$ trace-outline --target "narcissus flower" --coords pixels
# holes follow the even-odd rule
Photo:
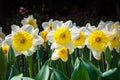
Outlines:
[[[51,19],[47,22],[43,22],[42,24],[42,28],[47,31],[49,32],[53,29],[55,29],[52,27],[57,26],[59,25],[60,27],[63,23],[63,21],[59,21],[57,20],[53,21],[53,19]]]
[[[87,46],[92,50],[93,54],[94,57],[99,60],[100,57],[99,57],[104,50],[106,49],[108,41],[109,41],[108,36],[101,30],[95,30],[92,32],[91,33],[88,37],[88,42]]]
[[[109,47],[111,50],[116,49],[116,50],[119,54],[120,49],[119,51],[120,47],[120,38],[118,32],[116,32],[112,35],[111,36],[112,38],[109,43]]]
[[[33,26],[35,30],[35,27],[36,29],[38,25],[37,24],[37,20],[33,18],[33,15],[32,15],[28,16],[28,17],[23,19],[21,22],[22,25],[28,24]]]
[[[34,28],[30,25],[25,25],[20,28],[19,26],[13,25],[12,26],[12,32],[11,37],[12,41],[11,39],[12,46],[16,53],[16,55],[20,55],[22,53],[27,56],[34,54],[32,53],[35,52],[37,45],[39,45],[43,43],[43,39],[38,35],[39,30],[36,28],[37,29],[32,29]]]
[[[62,48],[55,49],[51,57],[52,60],[56,60],[60,59],[65,62],[68,60],[69,53],[70,54],[72,54],[74,50],[72,50],[74,49],[70,50],[65,47],[60,47]]]
[[[54,48],[59,48],[61,46],[67,47],[68,49],[72,49],[73,48],[71,34],[70,29],[72,26],[72,22],[70,21],[68,21],[64,23],[61,25],[56,24],[58,23],[53,23],[56,25],[52,28],[54,29],[48,33],[47,38],[52,44],[51,46],[52,50]]]
[[[51,58],[52,60],[56,60],[60,58],[61,60],[62,58],[62,61],[66,62],[68,59],[68,49],[64,47],[63,48],[55,49],[53,53]]]
[[[3,53],[5,57],[8,55],[9,49],[9,45],[7,44],[2,44],[1,48]]]
[[[47,38],[46,37],[48,33],[48,31],[46,30],[44,30],[40,32],[40,36],[44,39],[44,42],[47,42]]]
[[[86,34],[84,32],[84,28],[86,27],[81,27],[79,28],[75,26],[71,28],[72,38],[72,40],[74,47],[83,48],[85,45],[86,38]]]

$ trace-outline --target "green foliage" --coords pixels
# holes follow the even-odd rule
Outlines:
[[[48,61],[42,66],[41,70],[40,70],[35,78],[35,80],[48,80],[49,76],[49,69],[48,62],[50,61]]]
[[[66,76],[60,71],[56,69],[52,69],[52,71],[53,71],[51,75],[50,80],[69,80],[67,76]]]

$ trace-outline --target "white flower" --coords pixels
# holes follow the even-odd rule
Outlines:
[[[47,35],[47,40],[52,43],[51,48],[51,49],[58,48],[62,46],[67,47],[69,49],[73,49],[73,47],[71,35],[70,29],[72,26],[72,22],[70,21],[68,21],[62,24],[59,24],[55,22],[53,27],[52,31],[50,31]]]
[[[74,25],[71,29],[72,40],[74,47],[81,48],[83,48],[85,46],[86,36],[86,35],[84,31],[85,27],[79,27],[79,28],[75,26]]]
[[[37,20],[33,18],[33,15],[29,15],[26,19],[25,17],[21,22],[22,25],[28,24],[33,26],[34,28],[34,29],[38,27],[37,22]]]
[[[52,27],[57,26],[61,26],[63,23],[63,21],[59,21],[57,20],[53,21],[53,19],[51,19],[47,22],[43,22],[42,24],[42,28],[47,31],[49,32],[53,29],[55,29]]]
[[[25,25],[20,28],[19,26],[14,25],[10,26],[12,27],[12,32],[9,36],[8,34],[8,39],[12,42],[10,42],[16,54],[16,56],[20,55],[22,53],[27,56],[31,55],[35,52],[37,45],[39,45],[43,43],[43,39],[38,35],[39,30],[37,29],[39,28],[33,29],[34,28],[30,25]]]
[[[66,62],[68,59],[69,54],[70,54],[74,51],[72,50],[68,50],[68,49],[64,47],[60,47],[62,48],[55,49],[52,55],[51,59],[54,60],[58,60],[59,58],[63,61]]]

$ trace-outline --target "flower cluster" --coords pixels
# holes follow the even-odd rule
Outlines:
[[[43,37],[45,43],[47,41],[51,43],[51,49],[53,50],[52,59],[53,60],[57,60],[59,58],[63,60],[63,61],[67,61],[68,57],[68,54],[71,54],[74,50],[76,48],[84,48],[86,46],[91,50],[95,59],[100,60],[101,58],[102,53],[104,52],[107,47],[109,47],[111,51],[114,49],[119,53],[120,49],[120,32],[119,34],[120,27],[119,22],[114,22],[110,21],[106,22],[101,21],[98,25],[99,26],[93,26],[89,23],[88,22],[85,26],[79,27],[73,24],[71,20],[65,22],[56,20],[55,21],[51,20],[48,22],[43,22],[42,26],[44,30],[40,32],[42,37]]]
[[[117,22],[109,21],[103,22],[105,21],[100,21],[98,25],[94,26],[89,23],[88,23],[84,26],[78,26],[70,20],[66,21],[67,22],[52,19],[47,22],[43,22],[41,26],[44,30],[40,31],[39,30],[40,25],[37,24],[37,20],[33,17],[33,14],[22,20],[21,21],[21,26],[15,25],[16,24],[11,25],[11,33],[5,36],[6,35],[2,32],[2,28],[0,28],[0,61],[2,65],[0,65],[0,80],[6,80],[6,75],[8,78],[7,72],[10,71],[9,80],[19,79],[30,79],[28,77],[33,78],[35,78],[35,80],[47,80],[50,76],[50,80],[60,78],[60,80],[69,80],[67,77],[71,78],[70,80],[79,80],[79,78],[82,80],[98,80],[98,76],[103,78],[107,76],[108,80],[110,75],[117,72],[118,68],[117,62],[119,62],[119,59],[115,59],[116,61],[112,60],[116,57],[115,54],[120,52],[120,24],[117,20]],[[14,73],[15,67],[19,68],[20,61],[23,61],[24,65],[20,70],[23,74],[13,77],[15,75]],[[16,58],[23,54],[23,59],[19,58],[18,59]],[[111,67],[112,62],[115,62],[115,69],[112,65]],[[56,70],[61,70],[64,74],[63,74]],[[107,71],[112,68],[115,70]],[[91,73],[92,75],[96,74],[95,77],[92,77]],[[118,76],[118,80],[119,80],[120,75],[115,75]],[[63,75],[65,74],[68,76],[66,77]],[[22,76],[25,76],[27,75],[29,76],[25,77]],[[105,71],[109,72],[103,73]],[[27,73],[25,72],[29,72],[29,75]],[[120,55],[116,55],[119,57]],[[91,61],[91,63],[89,62],[87,61]],[[95,64],[95,66],[93,65],[91,64]],[[109,80],[113,80],[115,79],[111,79]],[[94,61],[95,59],[96,63]],[[47,59],[46,57],[47,54]],[[45,63],[44,65],[42,64]],[[10,69],[12,70],[7,70]]]
[[[68,55],[73,53],[75,48],[83,48],[86,46],[91,50],[95,59],[100,60],[101,58],[102,53],[104,52],[107,47],[109,47],[111,51],[114,49],[119,53],[120,49],[120,27],[119,22],[115,22],[109,21],[106,22],[100,21],[101,22],[97,25],[99,26],[93,26],[89,23],[88,23],[84,26],[80,27],[73,24],[71,20],[65,22],[51,19],[51,20],[47,22],[43,22],[42,25],[43,30],[39,32],[38,25],[37,24],[37,20],[33,18],[33,15],[31,15],[27,17],[29,18],[25,18],[21,21],[22,27],[20,27],[16,25],[12,25],[11,27],[12,29],[11,34],[10,34],[5,37],[1,30],[0,38],[1,36],[1,46],[5,53],[5,51],[4,49],[8,49],[8,45],[13,47],[14,50],[16,54],[16,56],[20,55],[22,53],[27,56],[31,55],[35,52],[37,45],[41,45],[41,43],[44,47],[46,43],[50,43],[48,44],[51,45],[51,48],[53,51],[51,58],[53,60],[62,59],[63,61],[67,61],[68,59]],[[9,51],[7,50],[6,50],[7,53]],[[39,33],[39,36],[38,34]]]

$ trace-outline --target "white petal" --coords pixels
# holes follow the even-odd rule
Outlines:
[[[91,32],[97,28],[95,26],[91,26],[91,24],[89,23],[86,24],[86,29]]]
[[[74,51],[74,49],[70,49],[69,52],[69,54],[72,54]]]
[[[71,40],[66,46],[68,49],[74,49],[74,47]]]
[[[48,25],[48,22],[44,22],[42,23],[42,27],[45,31]]]
[[[54,32],[57,28],[61,27],[62,24],[58,21],[54,21],[53,24],[52,29]]]
[[[34,36],[38,35],[39,31],[39,29],[37,28],[32,31],[32,35]]]
[[[56,44],[54,41],[51,46],[51,49],[60,48],[61,46],[62,45]]]
[[[23,54],[26,56],[31,56],[33,53],[33,51],[29,50],[28,51],[24,51]]]
[[[51,57],[52,60],[56,60],[59,59],[58,52],[58,50],[54,50],[54,51]]]
[[[22,54],[23,53],[20,53],[13,48],[14,52],[16,57]]]
[[[68,59],[68,57],[64,58],[60,58],[62,59],[62,61],[66,62]]]
[[[31,25],[27,24],[25,26],[24,24],[21,28],[21,29],[26,31],[30,33],[32,33],[33,29],[33,27]]]
[[[66,27],[71,28],[72,26],[72,21],[70,20],[66,22],[62,25],[62,27]]]
[[[5,42],[9,45],[11,45],[12,41],[12,35],[10,34],[5,37]]]
[[[72,40],[73,40],[77,39],[80,35],[80,34],[79,30],[75,28],[71,28],[71,32]]]
[[[28,18],[33,18],[33,15],[29,15]]]
[[[54,42],[53,35],[53,31],[52,31],[48,33],[46,37],[48,41],[52,42],[50,43]]]
[[[43,44],[44,40],[39,36],[36,36],[33,42],[33,45],[36,46],[42,44]]]
[[[101,29],[105,28],[105,22],[101,21],[99,22],[101,23],[99,23],[97,28],[101,30]]]
[[[95,59],[100,60],[101,58],[102,51],[100,51],[92,50],[93,55]]]
[[[16,25],[12,25],[11,27],[13,32],[17,32],[20,31],[20,27]]]

